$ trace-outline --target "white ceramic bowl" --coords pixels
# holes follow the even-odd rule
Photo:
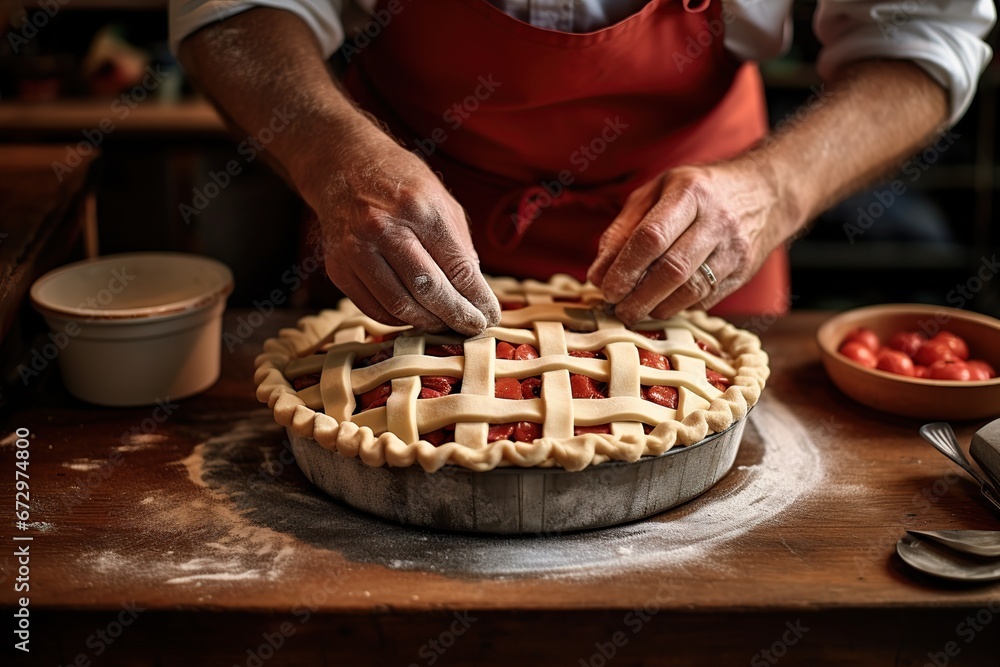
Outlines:
[[[207,389],[218,379],[220,367],[221,318],[227,296],[233,291],[233,279],[230,270],[221,262],[200,256],[175,253],[129,253],[71,264],[45,274],[32,285],[31,296],[35,308],[43,315],[50,328],[49,342],[32,354],[34,368],[57,357],[65,384],[70,393],[86,401],[107,406],[136,406],[183,398]]]

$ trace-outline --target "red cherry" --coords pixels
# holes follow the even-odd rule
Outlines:
[[[996,377],[996,371],[989,363],[982,360],[971,360],[965,363],[970,372],[970,379],[974,381],[979,381],[988,380]]]
[[[722,356],[720,352],[715,348],[704,342],[700,340],[696,341],[698,347],[703,350],[718,357]]]
[[[443,345],[433,345],[425,347],[425,354],[430,356],[441,357],[460,356],[464,355],[464,349],[462,345],[458,344],[445,344]]]
[[[430,388],[447,393],[451,392],[452,388],[460,382],[459,378],[444,376],[423,376],[421,379],[422,386]]]
[[[638,349],[639,359],[641,365],[661,370],[671,370],[671,365],[668,359],[663,355],[640,348]]]
[[[488,442],[494,442],[500,440],[510,440],[514,434],[516,427],[516,423],[506,423],[504,424],[493,424],[489,426],[488,435]]]
[[[912,358],[927,339],[921,332],[915,331],[902,331],[896,333],[891,336],[887,344],[889,348],[900,351]]]
[[[526,344],[521,344],[514,350],[514,359],[520,361],[540,358],[538,352],[533,346]]]
[[[942,331],[931,338],[931,342],[938,342],[943,343],[949,347],[959,359],[964,360],[969,359],[969,349],[967,344],[964,339],[950,332]]]
[[[502,310],[517,310],[526,307],[527,305],[526,303],[503,301],[501,301],[500,304]]]
[[[573,398],[584,399],[592,399],[605,398],[605,396],[594,379],[580,374],[571,374],[571,386]]]
[[[884,348],[879,352],[877,365],[877,369],[896,374],[907,376],[914,376],[915,374],[913,362],[909,356],[901,351],[893,349]]]
[[[955,381],[967,381],[971,379],[971,374],[965,362],[959,361],[938,360],[929,366],[929,376],[931,379]]]
[[[840,345],[854,341],[859,343],[870,349],[873,352],[877,352],[881,346],[878,336],[871,330],[864,327],[857,327],[848,333],[842,341]]]
[[[516,424],[514,435],[517,441],[530,443],[542,436],[542,428],[540,424],[531,422],[525,422],[523,421]]]
[[[540,397],[541,385],[541,378],[532,377],[521,380],[521,394],[524,399],[531,399]]]
[[[369,358],[363,359],[359,362],[359,365],[364,366],[371,366],[392,357],[392,347],[388,348],[384,348],[380,350],[375,354]]]
[[[512,377],[495,378],[495,397],[498,398],[513,400],[518,400],[522,398],[521,382],[517,379]]]
[[[724,392],[730,387],[732,383],[730,379],[720,373],[711,369],[706,369],[706,378],[711,385]]]
[[[597,358],[597,353],[592,351],[582,350],[573,350],[568,352],[569,356],[579,358]]]
[[[642,397],[646,400],[665,407],[676,409],[678,405],[678,392],[676,388],[669,386],[654,385],[649,387],[642,387]]]
[[[437,430],[424,434],[420,435],[420,439],[425,440],[435,446],[440,446],[448,439],[444,429],[437,429]]]
[[[296,391],[299,391],[308,387],[313,386],[319,383],[321,375],[320,373],[313,373],[295,378],[293,381],[293,386]]]
[[[499,359],[510,360],[514,359],[515,347],[509,343],[502,341],[497,343],[496,354],[496,358]]]
[[[611,434],[610,424],[601,424],[603,425],[585,426],[576,426],[574,429],[574,435],[577,436],[588,433],[603,434]]]
[[[929,366],[938,361],[960,361],[958,356],[951,345],[944,341],[933,339],[924,343],[913,357],[914,362],[923,365]]]
[[[391,384],[386,382],[360,395],[360,401],[361,409],[365,410],[380,407],[386,405],[387,400],[391,392]]]
[[[877,365],[877,359],[875,353],[868,347],[856,341],[849,341],[840,346],[839,353],[848,358],[868,368],[875,368]]]
[[[914,364],[914,377],[919,378],[925,379],[930,377],[929,367],[924,365]]]
[[[441,397],[452,393],[454,386],[459,382],[458,378],[443,376],[424,376],[421,378],[422,388],[419,397],[421,399]]]

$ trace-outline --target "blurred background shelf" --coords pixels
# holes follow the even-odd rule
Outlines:
[[[72,4],[72,11],[164,11],[168,10],[169,0],[65,0],[62,7],[69,8],[68,2]],[[19,4],[28,8],[35,8],[40,6],[39,0],[24,0]]]
[[[78,139],[84,129],[98,128],[105,119],[114,123],[114,134],[178,134],[186,136],[202,134],[221,136],[225,131],[225,125],[210,103],[199,98],[176,102],[146,102],[138,104],[135,108],[119,105],[113,106],[116,98],[108,99],[65,99],[48,102],[22,102],[16,101],[0,102],[0,137],[14,139]]]
[[[804,240],[794,244],[791,253],[792,268],[818,271],[841,268],[849,262],[855,269],[894,270],[909,270],[948,271],[965,269],[974,258],[974,252],[965,245],[904,242],[895,241],[852,244],[843,242],[823,242]]]

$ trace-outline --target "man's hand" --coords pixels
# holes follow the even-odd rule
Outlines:
[[[689,306],[710,307],[745,283],[759,268],[771,250],[796,234],[807,222],[845,196],[889,173],[940,129],[948,111],[946,91],[918,66],[904,61],[861,61],[837,73],[823,96],[785,122],[766,141],[730,161],[707,166],[676,168],[636,190],[601,240],[598,255],[587,276],[604,289],[606,298],[617,305],[616,314],[628,324],[649,314],[663,318]],[[712,288],[698,267],[706,262],[719,282]]]
[[[390,324],[408,323],[429,331],[450,328],[471,336],[499,322],[499,304],[481,275],[463,210],[424,163],[398,145],[358,111],[332,79],[315,38],[305,23],[292,12],[264,7],[256,7],[199,30],[184,40],[179,54],[186,71],[212,99],[230,124],[240,129],[242,137],[268,125],[276,106],[294,113],[297,121],[275,135],[263,157],[287,178],[317,213],[323,226],[327,271],[333,280],[367,315]]]
[[[471,336],[499,323],[500,306],[482,276],[470,236],[465,212],[421,159],[400,147],[373,126],[351,142],[351,149],[340,152],[315,196],[305,193],[320,218],[323,231],[326,269],[331,279],[366,314],[388,324],[410,324],[427,331],[452,329]]]
[[[794,213],[782,202],[778,186],[748,161],[736,161],[708,166],[671,169],[633,192],[618,216],[601,238],[598,255],[587,277],[603,288],[606,300],[616,305],[616,316],[630,324],[650,314],[663,319],[687,307],[709,308],[737,289],[753,276],[776,245],[785,239],[781,231],[791,226]],[[699,267],[706,262],[718,281],[713,288]]]

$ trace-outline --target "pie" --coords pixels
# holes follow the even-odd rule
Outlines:
[[[256,361],[257,398],[271,407],[276,421],[296,435],[311,438],[324,447],[372,466],[420,466],[429,473],[451,464],[482,472],[501,466],[582,468],[610,460],[633,461],[662,453],[675,446],[693,444],[743,418],[758,399],[769,373],[768,360],[757,336],[701,311],[685,311],[666,320],[644,319],[630,329],[608,312],[598,288],[558,275],[547,283],[500,278],[487,279],[502,305],[501,323],[470,339],[457,334],[426,334],[405,326],[387,326],[368,317],[346,298],[334,309],[301,319],[296,327],[266,341]]]

